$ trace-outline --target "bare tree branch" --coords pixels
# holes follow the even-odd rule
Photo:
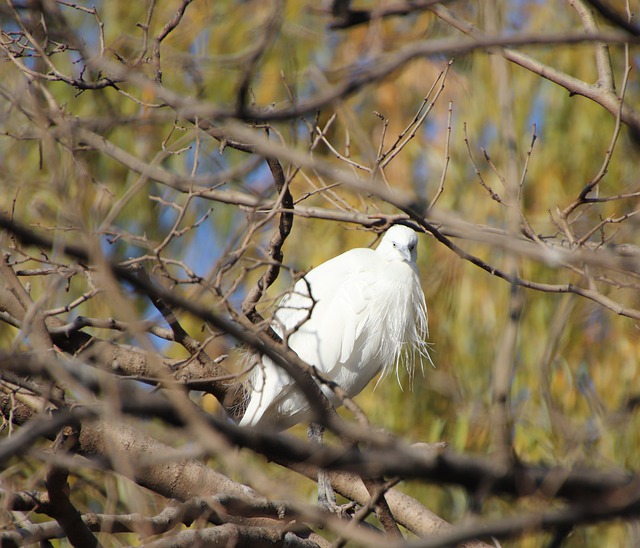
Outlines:
[[[49,498],[49,511],[60,525],[69,541],[74,547],[97,547],[102,546],[83,521],[81,513],[74,507],[69,498],[68,470],[62,467],[53,465],[47,473],[45,482]],[[78,430],[66,427],[59,435],[55,445],[55,451],[69,452],[77,444]]]

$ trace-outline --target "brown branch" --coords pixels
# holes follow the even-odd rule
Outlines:
[[[4,289],[11,293],[22,310],[23,314],[22,320],[25,321],[27,329],[24,336],[28,336],[35,349],[41,351],[48,351],[52,349],[53,344],[45,325],[45,320],[39,305],[35,304],[28,293],[20,282],[12,268],[8,263],[9,258],[6,254],[0,262],[0,277]]]
[[[28,28],[13,2],[9,2],[9,8],[16,23],[21,29],[21,33],[33,48],[42,64],[46,67],[47,72],[29,69],[6,45],[4,41],[0,42],[0,48],[20,71],[30,79],[34,79],[65,82],[79,90],[98,90],[114,86],[118,81],[110,78],[98,78],[93,81],[86,81],[83,76],[84,70],[79,78],[64,74],[54,65],[48,53],[38,39],[29,32]],[[38,3],[37,7],[43,20],[47,19],[52,26],[49,30],[59,39],[67,41],[65,48],[83,51],[81,42],[71,30],[66,20],[59,9],[56,2],[47,3]]]
[[[400,2],[393,4],[388,4],[371,10],[359,9],[351,9],[349,5],[351,1],[334,0],[332,7],[331,12],[333,18],[329,25],[330,29],[343,29],[363,24],[376,19],[381,19],[394,16],[405,16],[420,11],[424,11],[435,4],[443,3],[448,0],[412,0],[405,2]]]
[[[452,58],[440,73],[432,85],[430,90],[424,98],[414,117],[404,130],[402,130],[394,142],[386,152],[378,155],[376,162],[380,168],[385,168],[404,148],[416,135],[417,131],[422,125],[427,117],[433,109],[438,99],[444,90],[448,74],[454,60]],[[431,96],[435,89],[435,93]]]
[[[500,519],[488,520],[482,520],[472,524],[459,526],[453,531],[446,532],[411,544],[412,548],[442,548],[459,545],[477,537],[494,537],[498,539],[506,539],[515,538],[532,531],[555,531],[585,524],[592,525],[602,522],[636,515],[640,509],[640,501],[635,497],[625,500],[583,502],[560,509],[539,513],[525,513]]]
[[[422,450],[409,449],[388,438],[388,444],[364,452],[328,447],[321,447],[285,436],[243,429],[209,416],[208,423],[241,445],[252,447],[276,460],[293,458],[297,462],[336,469],[357,470],[361,473],[421,478],[436,482],[456,483],[472,491],[482,488],[483,492],[506,493],[518,496],[537,495],[566,498],[573,501],[578,512],[587,509],[586,517],[598,512],[603,520],[618,516],[632,516],[640,513],[640,505],[636,497],[638,479],[626,474],[610,474],[588,470],[575,470],[529,466],[519,463],[508,469],[490,460],[447,454],[425,454]],[[239,496],[246,496],[246,491],[240,489],[232,482],[197,462],[180,458],[179,454],[131,429],[99,423],[95,425],[84,424],[79,441],[81,452],[88,456],[114,458],[114,451],[126,448],[125,453],[132,464],[131,477],[137,482],[167,496],[184,500],[216,485],[214,492],[230,492]],[[175,453],[178,461],[155,464],[148,458],[162,454],[168,457]],[[582,506],[584,500],[597,500],[599,506],[591,510]],[[162,415],[170,419],[173,407],[169,405]]]
[[[194,460],[184,458],[182,454],[128,427],[99,422],[91,423],[87,420],[82,427],[84,436],[80,438],[78,452],[94,459],[94,464],[124,472],[133,480],[167,497],[189,501],[169,516],[165,515],[160,525],[170,518],[188,524],[200,516],[216,524],[228,522],[246,524],[275,526],[298,518],[341,530],[345,527],[336,517],[320,509],[257,498],[250,489],[235,483]],[[47,511],[48,497],[23,494],[9,499],[14,509]],[[365,531],[350,529],[344,531],[349,539],[359,539],[367,544]],[[173,424],[177,424],[176,413],[165,402],[163,416]],[[125,517],[115,521],[116,530],[124,531],[131,520]],[[148,397],[158,397],[140,392],[137,397],[141,401]],[[201,494],[208,494],[204,499],[190,498]],[[122,462],[128,462],[127,466],[122,470]],[[29,423],[23,423],[23,429],[29,427]],[[90,518],[87,524],[90,528],[93,522]],[[78,406],[73,413],[80,411]]]
[[[239,191],[229,190],[219,190],[212,188],[223,182],[229,177],[229,173],[221,173],[217,175],[192,177],[183,175],[174,174],[160,167],[144,162],[100,135],[82,128],[75,129],[76,143],[88,145],[112,158],[138,173],[150,179],[180,191],[194,193],[202,197],[225,203],[230,203],[235,205],[253,207],[260,205],[261,201],[256,197]],[[54,130],[53,135],[65,142],[68,135],[66,129],[61,128],[58,135]]]
[[[194,546],[249,546],[259,548],[277,547],[308,548],[315,548],[322,546],[328,547],[329,543],[320,537],[314,537],[315,541],[300,539],[284,528],[280,529],[261,527],[253,527],[231,524],[225,524],[214,528],[197,529],[182,531],[168,539],[161,539],[144,545],[149,548],[164,548],[169,541],[176,548],[188,548]],[[322,542],[319,546],[317,541]]]
[[[86,513],[82,516],[82,520],[88,529],[95,532],[123,533],[144,531],[148,535],[159,535],[171,530],[181,523],[189,527],[197,520],[205,520],[212,524],[235,523],[247,527],[253,522],[263,526],[269,523],[265,520],[249,520],[243,518],[269,518],[282,521],[277,524],[276,530],[282,528],[289,520],[304,519],[305,514],[285,502],[272,502],[265,499],[244,497],[222,494],[205,497],[195,497],[184,502],[172,501],[157,515],[148,517],[139,513],[129,514],[100,514]],[[0,533],[0,544],[8,546],[18,546],[66,536],[64,531],[56,522],[37,523],[30,526],[22,525],[19,532]],[[29,492],[1,492],[7,500],[7,508],[16,511],[35,511],[39,513],[47,513],[46,508],[49,503],[47,493]],[[299,525],[295,527],[294,537],[286,539],[293,543],[297,542],[296,537],[313,539],[321,545],[322,541],[310,530]]]
[[[351,539],[363,540],[369,545],[372,537],[364,531],[348,529],[334,516],[317,508],[293,505],[286,502],[272,501],[256,496],[251,489],[235,482],[193,459],[185,459],[181,452],[162,444],[138,431],[128,427],[100,421],[85,421],[82,426],[78,449],[78,453],[94,460],[94,464],[126,475],[135,482],[168,498],[187,502],[178,514],[172,514],[174,519],[178,519],[187,524],[199,517],[204,517],[214,524],[229,523],[280,528],[283,524],[296,519],[318,523],[344,532]],[[164,405],[163,416],[173,424],[178,423],[173,407]],[[116,530],[126,530],[126,524],[132,521],[125,518],[116,521]],[[20,497],[21,508],[30,503],[24,497]],[[306,535],[305,530],[295,529],[297,535]],[[88,525],[91,529],[90,516],[85,516],[89,521]],[[125,529],[118,528],[120,522]]]
[[[237,87],[236,98],[236,108],[238,116],[242,118],[247,111],[247,106],[249,102],[249,95],[252,79],[257,69],[260,60],[275,40],[281,28],[284,19],[285,3],[283,0],[275,0],[271,12],[262,27],[262,32],[260,37],[254,37],[253,51],[244,59],[243,68]]]
[[[450,144],[452,128],[453,102],[451,100],[448,106],[447,129],[447,135],[445,143],[444,158],[443,167],[437,191],[429,204],[428,211],[430,211],[436,204],[444,190],[445,181],[450,160]]]
[[[83,521],[81,513],[72,505],[69,496],[70,488],[67,480],[69,473],[66,467],[53,464],[47,472],[45,483],[49,497],[49,513],[60,525],[69,541],[76,548],[91,548],[102,546]],[[73,450],[77,444],[78,438],[78,430],[67,426],[59,435],[55,445],[55,453],[67,453]]]
[[[598,79],[597,85],[609,90],[615,92],[615,83],[611,58],[608,45],[604,43],[598,43],[594,44]],[[575,9],[582,22],[583,26],[587,32],[598,32],[599,28],[591,10],[586,4],[588,0],[568,0],[569,4]]]
[[[180,344],[192,355],[201,355],[201,348],[199,342],[188,335],[173,312],[161,298],[157,297],[151,297],[150,299],[153,305],[163,317],[172,331],[174,340]],[[152,282],[147,272],[141,265],[134,269],[134,270],[145,285],[152,285]],[[207,360],[208,356],[203,355],[203,361]]]
[[[160,58],[160,47],[163,40],[179,25],[183,18],[187,7],[193,0],[181,0],[181,3],[169,21],[165,25],[158,35],[154,38],[153,43],[152,56],[156,83],[160,84],[162,81],[162,72]]]
[[[507,494],[519,497],[537,495],[580,501],[589,498],[600,500],[632,493],[640,479],[628,473],[616,472],[607,473],[584,469],[572,469],[531,465],[515,462],[509,467],[490,459],[429,451],[425,452],[421,447],[410,447],[395,438],[358,426],[354,439],[371,442],[366,450],[349,447],[320,446],[291,436],[253,428],[242,428],[222,418],[206,414],[193,405],[193,410],[208,427],[221,434],[233,445],[250,448],[272,460],[288,463],[301,463],[327,469],[358,473],[370,477],[403,477],[459,485],[471,492],[481,489],[488,494]],[[99,404],[89,407],[77,405],[71,410],[54,413],[51,419],[39,419],[34,425],[42,423],[37,430],[39,436],[51,435],[58,426],[53,420],[60,416],[68,423],[83,421],[79,444],[94,455],[110,456],[109,443],[104,436],[116,436],[112,447],[126,447],[131,443],[132,460],[137,451],[142,452],[134,462],[143,468],[149,463],[142,453],[153,454],[149,446],[158,443],[152,440],[138,443],[130,440],[138,434],[127,427],[108,427],[102,423],[88,424],[87,418],[102,413]],[[155,416],[174,426],[186,426],[185,420],[170,401],[159,394],[148,393],[132,384],[121,401],[121,411],[136,416]],[[16,361],[3,361],[3,367],[21,370],[26,374],[51,374],[51,369],[38,356],[22,356],[22,363],[16,366]],[[79,378],[88,389],[94,384],[89,371],[70,364],[66,370]],[[15,439],[25,430],[24,426],[19,433],[0,443],[0,451],[8,444],[17,447]],[[198,488],[190,495],[207,494]],[[173,449],[168,456],[181,454]],[[172,497],[184,500],[189,497],[177,496]],[[120,385],[120,391],[124,393],[124,385]],[[234,489],[231,494],[242,494]]]
[[[594,301],[618,314],[634,318],[640,318],[640,311],[625,306],[596,291],[571,284],[546,284],[519,278],[512,282],[512,276],[457,246],[438,229],[434,223],[442,224],[451,232],[455,232],[463,237],[496,245],[515,253],[539,258],[552,264],[575,264],[594,261],[599,264],[615,267],[610,261],[601,262],[599,258],[606,256],[606,251],[599,249],[597,253],[589,253],[585,256],[579,251],[562,250],[562,241],[545,247],[526,239],[519,240],[508,234],[493,238],[500,232],[491,228],[486,231],[478,231],[478,227],[466,224],[468,230],[460,231],[455,228],[465,224],[437,212],[431,212],[430,219],[426,219],[420,212],[427,209],[421,204],[414,204],[409,198],[387,190],[378,185],[364,185],[349,173],[335,169],[335,167],[315,160],[263,137],[242,124],[228,122],[225,126],[225,132],[235,138],[252,145],[256,151],[267,156],[272,156],[314,169],[347,186],[354,191],[372,194],[403,212],[406,216],[392,216],[396,221],[409,218],[415,220],[425,231],[433,234],[436,239],[451,249],[462,258],[490,273],[507,281],[538,291],[557,293],[574,293]],[[343,212],[326,212],[318,208],[312,211],[323,218],[340,219],[351,219],[351,223],[372,218],[357,213]],[[615,260],[616,268],[633,271],[637,270],[637,253],[625,253]],[[312,208],[306,208],[300,213],[311,216]],[[5,222],[0,216],[0,226]],[[380,219],[386,218],[382,215],[375,216]],[[300,212],[302,208],[297,207],[295,211]]]
[[[463,249],[438,230],[434,224],[406,206],[402,206],[403,210],[427,232],[431,234],[441,243],[450,249],[460,257],[490,274],[513,284],[526,288],[549,293],[572,293],[591,300],[618,314],[632,318],[640,319],[640,310],[630,308],[618,303],[595,290],[582,287],[571,283],[565,284],[549,284],[531,281],[509,273],[490,264]],[[552,249],[547,251],[553,253]]]
[[[124,345],[119,345],[110,341],[103,340],[83,332],[77,327],[84,323],[81,318],[74,322],[71,329],[58,317],[48,317],[45,322],[53,343],[62,350],[83,360],[98,364],[119,375],[142,379],[159,379],[161,375],[157,368],[159,364],[174,370],[176,378],[183,382],[197,382],[199,378],[207,380],[198,384],[198,389],[212,394],[227,407],[233,408],[235,402],[243,397],[239,385],[228,382],[229,373],[215,361],[209,360],[205,363],[193,360],[185,364],[183,360],[172,360],[161,358],[156,355]],[[25,316],[25,311],[9,287],[16,287],[16,283],[21,285],[12,268],[7,264],[5,269],[0,266],[0,312],[7,313],[12,318],[11,323],[21,329]],[[78,248],[74,250],[83,253]],[[54,398],[61,396],[53,394]],[[3,321],[10,321],[7,317]]]
[[[65,409],[61,411],[56,411],[50,415],[40,414],[34,416],[17,432],[11,436],[0,441],[0,463],[4,463],[9,459],[17,455],[22,455],[30,447],[42,438],[53,438],[64,426],[78,425],[78,421],[92,416],[93,412],[87,408],[81,408],[72,412]],[[18,418],[10,414],[5,417],[9,420]],[[2,405],[3,412],[8,406]]]
[[[210,358],[199,341],[188,335],[169,306],[164,299],[156,295],[149,295],[149,298],[154,306],[161,314],[170,327],[176,342],[180,344],[189,352],[193,359],[185,365],[181,364],[177,369],[174,376],[184,384],[190,383],[193,387],[194,382],[198,383],[200,389],[204,388],[215,396],[232,417],[236,417],[241,410],[241,403],[246,401],[246,389],[240,382],[229,382],[225,379],[237,379],[232,375],[216,361]],[[145,287],[153,287],[153,282],[144,268],[139,268],[135,270]],[[155,371],[156,383],[165,384],[160,379],[167,378],[168,371]],[[197,380],[205,378],[206,374],[210,380],[205,384]]]
[[[373,480],[363,479],[364,484],[371,497],[370,504],[374,506],[376,515],[390,539],[397,538],[404,539],[389,504],[386,499],[386,492],[388,488],[382,480]]]
[[[273,176],[275,185],[279,195],[277,208],[279,204],[283,209],[280,214],[278,229],[272,236],[267,254],[271,260],[266,270],[242,303],[242,310],[249,320],[255,324],[265,321],[256,310],[256,306],[266,291],[278,277],[283,257],[282,247],[292,228],[294,216],[293,211],[294,207],[293,200],[281,163],[274,157],[267,157],[266,160]]]
[[[612,134],[609,146],[606,152],[600,169],[596,175],[581,190],[576,200],[563,209],[560,214],[562,220],[566,222],[570,214],[577,208],[587,202],[587,195],[594,190],[606,175],[621,132],[621,128],[623,101],[627,86],[631,68],[629,66],[626,71],[622,86],[621,99]]]
[[[466,121],[463,125],[464,138],[465,146],[471,162],[474,168],[475,173],[478,179],[479,184],[487,191],[492,199],[497,202],[502,204],[503,202],[502,198],[485,182],[483,177],[476,163],[472,153],[469,140],[467,134],[467,128]]]
[[[414,498],[394,489],[389,489],[385,494],[385,498],[397,522],[409,531],[420,537],[428,538],[452,530],[454,526],[432,512]],[[348,499],[356,502],[364,507],[370,502],[371,497],[360,476],[354,473],[338,472],[334,471],[329,473],[333,490]],[[314,481],[317,477],[317,468],[304,463],[278,463],[297,472]],[[472,541],[463,544],[463,548],[489,548],[488,544],[478,541]]]

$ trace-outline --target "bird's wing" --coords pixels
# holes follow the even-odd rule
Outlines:
[[[315,268],[296,284],[294,291],[286,301],[286,306],[289,312],[286,319],[283,323],[287,329],[293,329],[297,324],[299,329],[289,338],[289,345],[304,360],[326,373],[330,373],[338,363],[345,362],[351,354],[365,324],[375,275],[372,269],[374,262],[374,251],[367,249],[353,249]],[[307,296],[310,287],[312,299]]]
[[[337,363],[346,363],[353,352],[357,341],[360,337],[366,325],[370,311],[370,305],[374,280],[374,274],[368,270],[362,270],[347,276],[331,301],[325,321],[327,322],[327,329],[331,329],[332,318],[341,317],[343,322],[341,335],[340,354]]]
[[[354,249],[330,260],[313,269],[302,279],[297,282],[292,291],[283,297],[274,316],[273,329],[286,338],[289,346],[305,362],[316,367],[331,379],[340,382],[341,364],[347,361],[352,354],[366,322],[375,274],[371,271],[374,258],[372,249]],[[292,418],[309,408],[304,396],[294,387],[292,379],[270,360],[263,358],[264,376],[257,382],[246,415],[253,418],[242,419],[247,424],[256,424],[265,416],[277,420],[286,421],[287,416]]]
[[[286,373],[281,369],[270,359],[266,356],[262,356],[261,363],[256,365],[250,377],[248,386],[251,391],[251,396],[244,414],[240,422],[241,426],[251,425],[255,426],[269,410],[273,401],[281,391],[283,387],[291,380],[286,378]]]

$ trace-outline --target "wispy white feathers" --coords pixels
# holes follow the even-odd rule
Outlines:
[[[274,316],[272,327],[303,360],[316,368],[343,388],[350,397],[356,396],[381,370],[383,377],[402,362],[411,376],[415,372],[415,361],[430,360],[426,339],[428,335],[427,311],[416,264],[417,252],[417,236],[412,229],[397,225],[388,230],[377,249],[353,249],[318,266],[296,283],[292,291],[283,298]],[[250,378],[251,397],[241,425],[268,423],[279,428],[287,428],[303,419],[309,406],[289,376],[264,356]],[[337,400],[329,388],[323,387],[325,394],[337,405]]]

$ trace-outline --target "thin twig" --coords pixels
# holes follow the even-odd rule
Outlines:
[[[155,80],[158,84],[162,84],[162,76],[160,48],[163,41],[171,32],[177,28],[185,14],[186,9],[193,0],[181,0],[181,3],[169,21],[165,25],[159,33],[153,40],[152,57],[154,69],[154,76]],[[155,0],[153,0],[151,5],[155,4]]]
[[[447,134],[445,142],[444,160],[444,164],[438,188],[434,196],[429,205],[429,210],[433,208],[444,191],[444,186],[447,172],[450,160],[450,143],[452,127],[452,119],[453,103],[451,100],[448,107],[447,128]]]
[[[489,194],[493,200],[499,203],[503,203],[502,200],[498,194],[494,192],[492,188],[486,184],[482,175],[474,159],[473,155],[471,151],[470,145],[467,133],[467,127],[466,122],[463,124],[464,140],[469,157],[472,164],[477,177],[480,184]]]

